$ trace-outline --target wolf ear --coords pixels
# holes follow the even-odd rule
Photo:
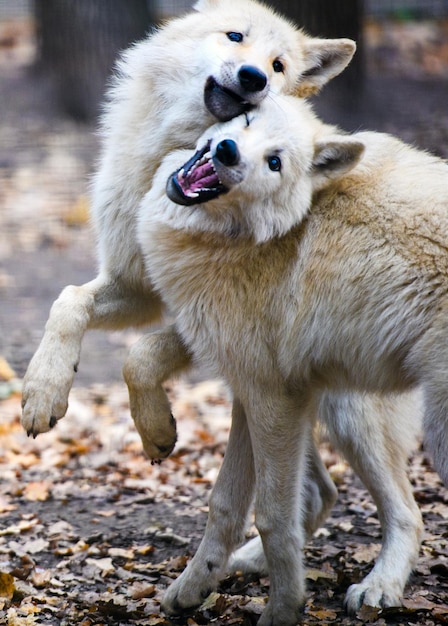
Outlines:
[[[353,40],[347,39],[319,39],[307,37],[304,44],[304,57],[306,68],[298,78],[298,83],[295,95],[302,97],[306,97],[316,93],[328,82],[340,73],[350,62],[356,50],[356,44]]]
[[[339,178],[345,173],[352,170],[362,157],[365,147],[363,143],[349,136],[339,135],[332,135],[316,142],[314,155],[312,165],[313,186],[315,190],[325,187],[331,180]]]

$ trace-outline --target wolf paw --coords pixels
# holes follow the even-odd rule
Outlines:
[[[175,446],[177,439],[177,432],[176,421],[171,413],[169,401],[164,390],[161,385],[154,386],[137,384],[130,374],[130,368],[126,366],[122,369],[128,388],[131,414],[138,432],[141,438],[143,447],[146,454],[153,462],[157,462],[169,456]]]
[[[23,382],[22,397],[22,414],[21,423],[28,435],[35,437],[41,433],[45,433],[55,426],[56,422],[64,416],[68,407],[68,398],[73,382],[76,366],[69,366],[49,367],[39,358],[34,357],[29,366]]]
[[[268,575],[268,568],[260,535],[256,536],[234,552],[230,557],[227,568],[227,572],[230,574],[234,574],[237,572],[241,572],[244,574],[249,574]]]
[[[189,574],[187,569],[183,574],[173,582],[166,592],[161,603],[161,607],[165,614],[170,615],[178,615],[184,611],[201,605],[204,601],[216,588],[218,584],[218,579],[213,576],[208,577],[201,582]]]
[[[157,428],[142,428],[140,420],[140,425],[137,429],[141,438],[143,447],[146,454],[152,463],[157,463],[170,455],[174,448],[177,441],[177,436],[176,421],[171,412],[163,424],[158,423]],[[136,425],[138,423],[134,418]]]
[[[381,608],[401,606],[403,589],[399,583],[388,581],[385,579],[369,575],[361,583],[351,585],[347,591],[344,603],[347,613],[354,616],[360,608],[364,605]]]
[[[257,624],[259,626],[296,626],[303,621],[301,620],[302,612],[302,605],[298,604],[294,606],[289,603],[289,607],[287,604],[282,604],[276,608],[270,599]]]

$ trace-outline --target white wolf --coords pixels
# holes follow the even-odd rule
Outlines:
[[[408,426],[392,417],[390,424],[375,424],[373,420],[338,424],[330,405],[348,405],[353,399],[350,392],[392,394],[422,388],[427,442],[442,479],[447,483],[448,400],[446,382],[448,367],[447,317],[448,305],[448,164],[382,133],[363,132],[348,137],[320,124],[303,101],[278,97],[263,103],[258,110],[208,130],[199,142],[197,152],[177,151],[166,158],[140,208],[139,236],[152,282],[177,317],[176,327],[197,359],[228,381],[243,409],[235,413],[228,451],[210,502],[209,519],[203,541],[187,569],[167,591],[162,606],[169,614],[199,603],[224,573],[228,556],[242,538],[248,509],[255,493],[255,520],[262,539],[270,576],[270,597],[259,626],[292,626],[297,623],[304,597],[301,551],[304,539],[299,521],[301,514],[299,493],[305,466],[305,455],[316,409],[324,396],[326,409],[322,416],[331,430],[353,429],[345,450],[377,497],[384,534],[383,549],[375,568],[365,581],[348,589],[348,607],[382,596],[385,605],[398,600],[418,550],[421,520],[400,466]]]
[[[154,34],[126,52],[118,65],[118,74],[111,89],[102,125],[103,150],[99,170],[94,179],[92,212],[98,238],[99,274],[93,281],[79,287],[67,286],[53,305],[41,344],[31,361],[24,379],[22,423],[27,432],[34,435],[48,431],[66,412],[69,393],[79,361],[83,335],[88,328],[117,328],[156,322],[162,314],[162,302],[145,274],[143,259],[137,240],[136,209],[141,199],[151,186],[153,175],[163,157],[175,148],[193,148],[198,137],[215,119],[229,119],[259,104],[266,96],[281,92],[305,95],[317,91],[348,64],[355,50],[355,43],[347,39],[329,40],[311,38],[267,7],[252,0],[198,0],[191,14],[169,22]],[[130,392],[132,414],[149,458],[160,459],[170,454],[176,440],[175,422],[171,419],[167,399],[160,388],[157,398],[149,396],[146,388],[151,386],[151,373],[141,366],[141,360],[156,350],[159,367],[174,371],[188,365],[190,357],[174,333],[159,336],[157,346],[153,338],[141,341],[132,354],[125,373]],[[140,367],[132,367],[134,355]]]

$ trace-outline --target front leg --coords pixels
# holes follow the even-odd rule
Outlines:
[[[54,426],[57,421],[65,415],[68,405],[68,398],[80,357],[81,344],[85,331],[89,328],[119,328],[148,322],[161,314],[161,306],[160,299],[149,288],[146,292],[130,290],[117,280],[105,275],[100,275],[94,280],[81,286],[67,286],[52,306],[43,337],[39,346],[29,365],[23,381],[22,404],[23,409],[22,424],[27,433],[34,436],[47,431]]]
[[[238,400],[234,400],[232,416],[232,424],[227,448],[222,467],[210,498],[208,520],[204,536],[196,554],[183,573],[168,589],[162,601],[162,608],[165,613],[172,615],[179,614],[184,609],[200,605],[210,592],[214,590],[224,575],[228,557],[233,549],[243,540],[248,512],[251,506],[255,478],[251,443],[244,411]]]
[[[306,452],[312,436],[312,423],[302,405],[288,395],[275,397],[263,391],[246,409],[254,457],[256,477],[255,522],[261,537],[270,577],[270,599],[258,623],[259,626],[294,626],[299,622],[305,598],[305,582],[302,564],[302,551],[305,539],[301,509],[301,495],[306,468]]]
[[[332,509],[337,497],[337,490],[322,460],[315,442],[312,437],[307,450],[307,464],[302,491],[302,514],[306,541],[310,539],[314,533],[323,523]],[[268,575],[268,568],[261,539],[259,534],[234,552],[229,559],[228,573],[234,573],[238,571],[248,574]]]
[[[163,459],[170,454],[177,440],[176,423],[171,413],[169,401],[163,388],[162,383],[169,377],[190,365],[190,356],[173,325],[164,330],[145,335],[131,348],[123,368],[123,375],[129,390],[130,406],[131,414],[142,441],[145,452],[150,459],[155,460]]]

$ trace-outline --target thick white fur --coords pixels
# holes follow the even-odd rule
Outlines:
[[[69,393],[80,357],[81,343],[85,330],[93,328],[117,328],[148,323],[161,319],[163,305],[145,273],[143,257],[137,240],[136,212],[139,202],[151,186],[153,175],[163,157],[175,148],[192,148],[200,134],[214,121],[204,104],[204,86],[210,75],[232,91],[238,88],[237,74],[242,65],[253,65],[266,74],[268,84],[262,91],[243,95],[254,105],[267,96],[280,92],[304,95],[316,91],[346,66],[354,53],[355,45],[351,40],[323,40],[309,37],[270,9],[252,0],[201,0],[190,14],[170,22],[156,33],[127,51],[121,59],[102,122],[103,150],[93,187],[93,219],[98,238],[99,274],[93,281],[79,287],[68,286],[53,305],[40,346],[31,361],[24,379],[22,424],[29,434],[35,435],[48,431],[66,412]],[[167,456],[175,445],[176,431],[165,395],[159,384],[168,375],[188,366],[189,355],[173,331],[156,337],[144,338],[131,353],[123,371],[129,388],[132,414],[148,457],[158,459]],[[231,42],[225,33],[233,31],[245,35],[242,43]],[[276,72],[273,65],[276,60],[282,61],[284,72]]]
[[[254,493],[256,525],[261,536],[271,581],[269,601],[259,626],[294,626],[304,599],[304,582],[300,555],[303,544],[300,497],[314,416],[318,414],[376,498],[384,535],[383,550],[370,576],[347,592],[347,606],[353,611],[364,600],[371,604],[395,605],[416,559],[423,526],[404,471],[407,435],[414,430],[412,406],[409,413],[373,417],[395,395],[422,389],[427,442],[441,477],[448,483],[447,450],[448,433],[446,380],[448,349],[446,329],[448,278],[448,164],[386,135],[366,132],[347,137],[319,124],[303,101],[280,98],[264,102],[249,123],[242,117],[208,130],[200,142],[210,139],[212,155],[221,139],[236,141],[241,157],[235,166],[247,175],[225,195],[205,204],[187,207],[172,203],[165,195],[166,178],[190,158],[189,151],[177,151],[165,159],[140,209],[139,236],[153,283],[177,317],[177,328],[195,357],[228,382],[238,397],[227,454],[210,501],[210,513],[205,535],[195,557],[166,593],[162,606],[169,614],[199,603],[224,573],[229,555],[241,540],[248,509]],[[281,154],[282,172],[269,170],[267,159],[270,154]],[[239,556],[254,557],[250,547]],[[231,566],[243,565],[236,554]],[[214,161],[219,173],[226,167]]]

